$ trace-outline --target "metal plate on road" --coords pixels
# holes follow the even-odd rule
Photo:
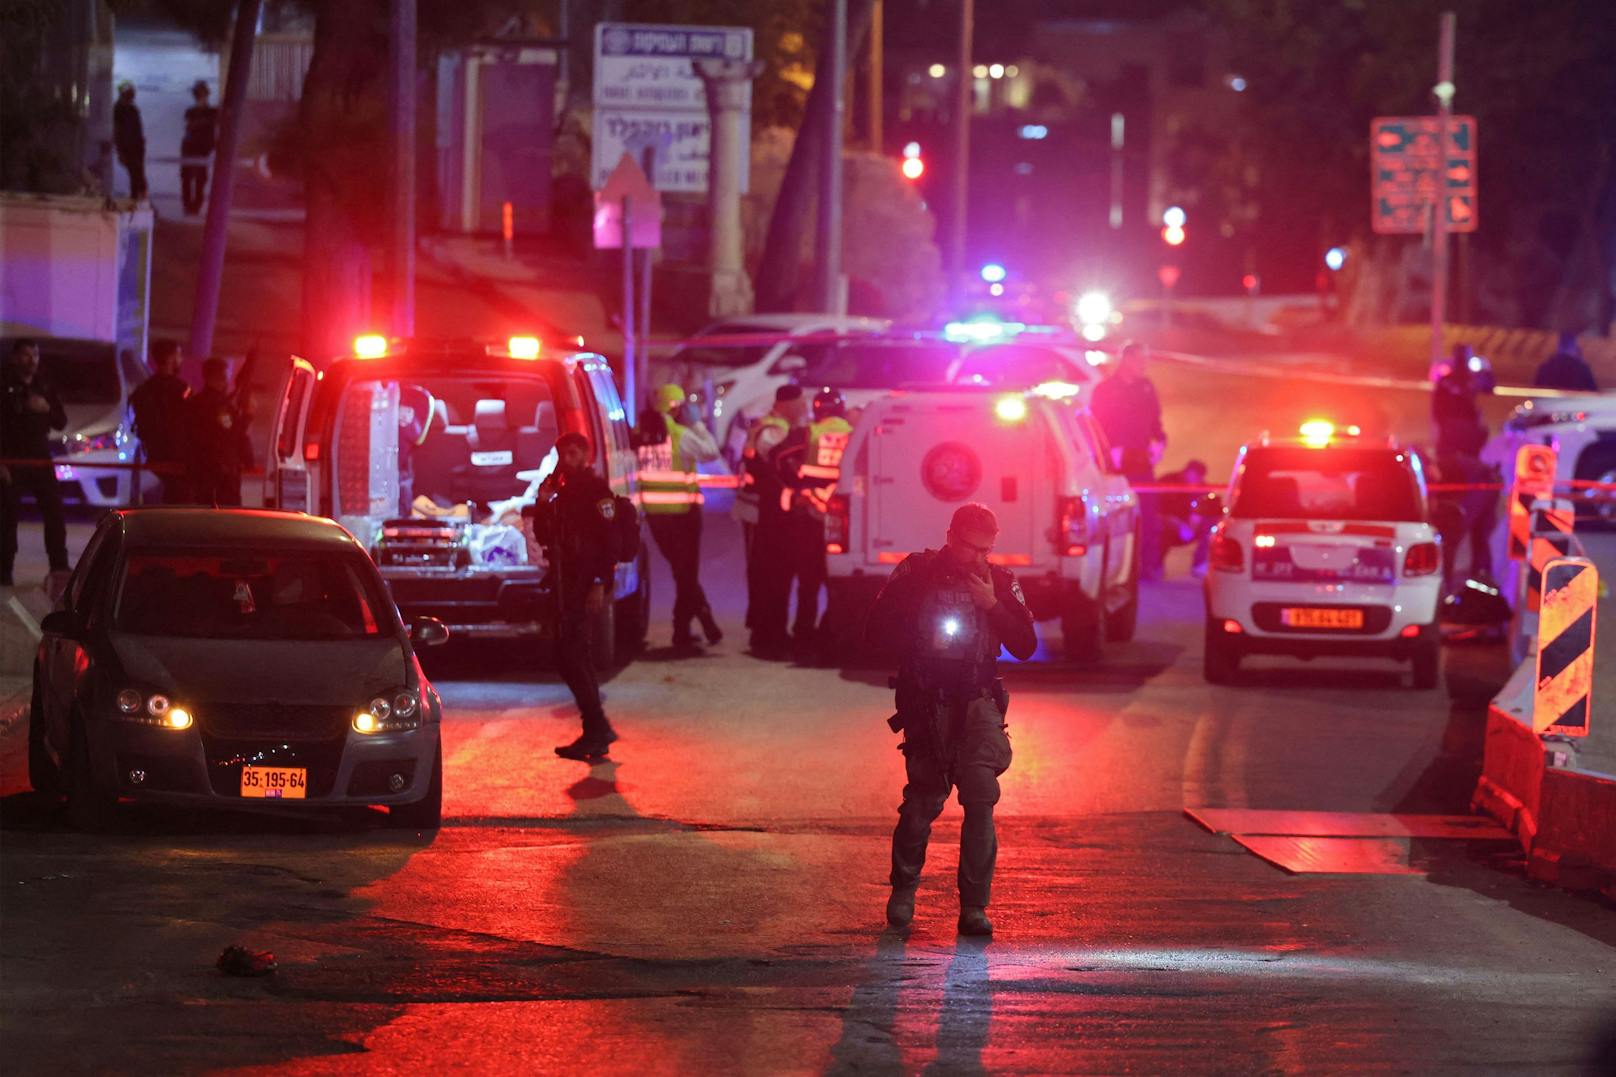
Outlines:
[[[248,798],[285,799],[306,799],[307,773],[305,768],[259,767],[247,766],[242,768],[240,782],[240,796]]]
[[[1400,837],[1430,839],[1510,840],[1510,834],[1488,817],[1465,815],[1404,814],[1196,807],[1186,809],[1186,814],[1213,833],[1335,837]]]
[[[1237,835],[1234,840],[1261,858],[1292,874],[1338,874],[1418,875],[1424,872],[1410,863],[1410,839],[1386,838],[1289,836],[1281,835]]]

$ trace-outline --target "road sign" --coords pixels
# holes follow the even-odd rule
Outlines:
[[[1444,209],[1449,232],[1473,232],[1477,226],[1476,146],[1476,121],[1470,116],[1449,117],[1447,147],[1440,146],[1440,118],[1436,116],[1377,117],[1371,125],[1372,219],[1374,231],[1385,234],[1419,234],[1428,230],[1431,205],[1439,199]]]
[[[597,108],[595,112],[592,157],[591,187],[597,190],[602,188],[625,152],[633,154],[646,140],[659,139],[664,145],[656,154],[652,183],[659,190],[670,192],[704,192],[708,183],[711,125],[706,111],[687,113],[670,111],[605,109]]]
[[[652,181],[658,190],[673,192],[706,192],[710,151],[710,125],[704,83],[693,67],[694,60],[715,59],[749,62],[753,54],[753,32],[750,28],[645,24],[599,23],[595,33],[593,138],[590,185],[599,191],[625,151],[636,152],[636,141],[653,134],[667,138],[666,150],[658,153]],[[748,190],[749,175],[747,155],[741,154],[741,192]],[[744,88],[749,113],[751,86]],[[743,129],[749,129],[749,119],[742,118]]]
[[[623,215],[626,202],[629,215],[632,246],[637,249],[655,249],[661,247],[661,197],[651,184],[645,173],[629,153],[622,153],[617,165],[595,196],[594,242],[597,249],[621,249],[623,245]]]

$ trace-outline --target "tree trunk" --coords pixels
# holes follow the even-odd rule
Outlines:
[[[831,52],[828,40],[817,58],[815,78],[772,213],[756,280],[756,310],[763,312],[792,310],[800,287],[803,244],[811,226],[817,198],[817,165],[823,150],[824,112],[833,107],[832,89],[826,76]],[[849,0],[847,55],[856,56],[869,30],[874,0]]]
[[[385,117],[387,48],[385,3],[374,0],[322,0],[316,7],[315,49],[304,85],[299,117],[306,214],[303,292],[303,349],[316,363],[350,350],[354,335],[373,329],[371,304],[372,248],[379,241],[386,212],[387,146]]]

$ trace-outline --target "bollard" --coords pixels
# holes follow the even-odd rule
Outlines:
[[[1543,574],[1543,599],[1538,618],[1537,649],[1532,708],[1532,725],[1535,733],[1571,737],[1587,737],[1591,723],[1591,698],[1599,582],[1598,571],[1590,560],[1580,557],[1558,558],[1546,564]]]

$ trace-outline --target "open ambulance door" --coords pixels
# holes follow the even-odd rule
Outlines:
[[[314,510],[313,490],[303,453],[305,433],[317,379],[313,365],[293,355],[274,359],[255,358],[242,370],[237,392],[254,420],[248,423],[254,466],[242,472],[242,506],[279,509],[307,513]]]

